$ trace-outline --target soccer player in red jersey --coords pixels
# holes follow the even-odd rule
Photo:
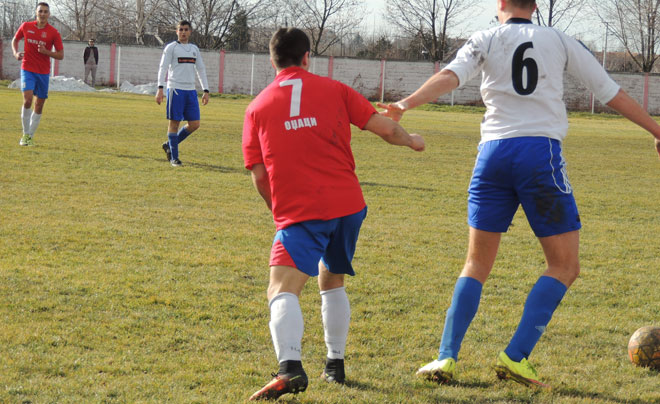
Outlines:
[[[399,124],[379,114],[365,98],[345,84],[308,73],[310,42],[305,32],[295,28],[282,28],[275,33],[270,42],[271,61],[277,72],[275,80],[256,97],[246,109],[243,132],[243,150],[245,165],[251,172],[254,185],[273,214],[277,230],[270,256],[270,282],[267,292],[271,316],[270,328],[279,366],[279,372],[272,381],[251,396],[250,400],[275,399],[286,393],[297,393],[306,390],[308,380],[301,363],[301,342],[303,334],[303,319],[298,298],[309,276],[317,276],[321,296],[325,341],[328,351],[323,378],[329,382],[343,383],[345,379],[343,359],[350,319],[350,307],[344,286],[344,274],[355,275],[351,264],[360,227],[367,211],[361,188],[354,170],[355,164],[350,144],[351,136],[350,124],[377,134],[390,144],[407,146],[416,151],[424,150],[425,145],[421,136],[407,133]]]
[[[19,145],[29,146],[33,145],[33,136],[39,124],[45,102],[48,97],[48,93],[50,66],[50,57],[61,61],[64,56],[63,44],[59,32],[47,22],[50,15],[49,5],[44,2],[39,2],[36,9],[36,21],[25,22],[20,26],[12,40],[12,48],[14,56],[17,60],[22,61],[21,68],[21,83],[23,95],[23,105],[21,113],[23,132]],[[19,41],[24,38],[24,51],[19,53]],[[31,111],[34,96],[37,99],[34,103],[34,111]]]

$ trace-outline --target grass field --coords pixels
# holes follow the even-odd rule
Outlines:
[[[265,295],[269,249],[274,232],[272,219],[243,166],[240,146],[243,112],[249,100],[214,97],[202,111],[202,128],[182,145],[180,154],[185,166],[175,170],[165,160],[160,145],[165,139],[164,111],[150,97],[124,94],[51,93],[33,148],[20,147],[20,92],[0,87],[0,309],[0,403],[240,403],[261,387],[277,369],[268,327],[269,317]],[[322,370],[325,353],[318,290],[311,281],[300,298],[306,325],[302,357],[311,382],[306,393],[282,397],[285,403],[660,403],[660,373],[631,366],[626,355],[627,338],[641,325],[660,325],[660,212],[660,164],[650,136],[618,116],[573,115],[564,153],[583,222],[581,237],[582,274],[566,296],[531,357],[544,381],[555,387],[549,392],[532,391],[516,384],[499,382],[490,368],[497,352],[505,347],[519,319],[526,294],[545,267],[541,249],[520,211],[503,241],[493,274],[485,286],[480,309],[463,343],[457,383],[442,387],[414,378],[415,369],[435,356],[454,281],[462,266],[467,239],[466,192],[478,141],[480,110],[433,108],[409,112],[402,124],[427,138],[426,153],[390,146],[373,135],[355,130],[353,141],[357,169],[369,208],[354,261],[358,275],[346,283],[353,314],[348,344],[347,386],[328,385],[315,378]]]

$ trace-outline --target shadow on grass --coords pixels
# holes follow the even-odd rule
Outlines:
[[[360,186],[371,187],[380,187],[389,188],[402,189],[420,191],[430,192],[434,192],[437,190],[432,188],[414,187],[403,185],[384,184],[380,183],[366,182],[360,182]]]
[[[598,392],[591,392],[577,389],[573,388],[553,388],[551,391],[553,395],[561,396],[569,398],[573,397],[574,398],[578,397],[582,399],[598,399],[603,400],[609,402],[617,403],[636,404],[648,404],[653,401],[638,399],[629,399],[612,397]]]
[[[203,163],[187,162],[183,164],[186,166],[204,169],[210,171],[214,171],[224,173],[245,174],[249,171],[243,169],[239,169],[234,167],[228,167]],[[162,162],[167,165],[166,160],[167,159],[132,155],[122,154],[100,153],[110,156],[127,159]]]

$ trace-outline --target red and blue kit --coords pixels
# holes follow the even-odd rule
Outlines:
[[[299,67],[290,67],[281,71],[272,83],[253,100],[246,111],[242,138],[245,167],[250,170],[256,164],[264,164],[270,181],[273,216],[277,229],[281,230],[293,224],[311,220],[329,220],[357,213],[364,209],[366,205],[355,171],[355,161],[350,147],[351,135],[351,124],[363,129],[376,110],[364,97],[348,86],[339,82],[312,74]]]
[[[21,70],[39,74],[50,74],[50,57],[44,54],[38,52],[38,45],[41,44],[48,50],[52,50],[59,51],[63,49],[63,45],[60,33],[54,27],[48,24],[43,28],[37,28],[37,21],[32,21],[28,22],[24,22],[19,28],[15,36],[19,40],[24,38],[24,56],[21,66]]]

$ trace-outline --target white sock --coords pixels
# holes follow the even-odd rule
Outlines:
[[[33,136],[36,130],[39,125],[42,114],[38,114],[34,112],[33,112],[31,117],[30,124],[29,133],[31,137]]]
[[[328,351],[327,357],[331,359],[343,359],[344,357],[347,338],[349,329],[350,317],[351,314],[349,301],[344,287],[337,288],[320,292],[322,303],[321,309],[325,335],[325,341]]]
[[[23,131],[24,134],[28,134],[30,129],[31,109],[22,107],[21,110],[22,127]]]
[[[301,361],[301,343],[303,335],[304,327],[302,314],[298,298],[295,294],[289,293],[280,293],[271,300],[269,304],[271,315],[271,319],[269,324],[278,362],[289,360]]]

